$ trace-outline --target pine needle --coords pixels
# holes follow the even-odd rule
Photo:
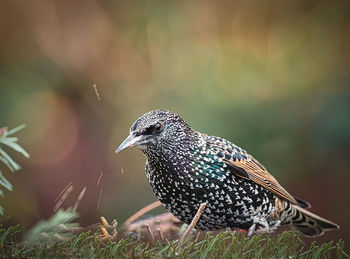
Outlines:
[[[60,225],[62,224],[69,229],[73,227],[77,227],[79,225],[73,222],[79,215],[70,208],[66,210],[58,210],[51,218],[47,220],[43,220],[38,223],[26,234],[24,238],[25,242],[32,243],[50,240],[54,240],[56,234],[64,238],[70,235]]]

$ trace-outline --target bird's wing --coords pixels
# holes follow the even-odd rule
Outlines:
[[[247,179],[249,179],[280,197],[284,199],[289,201],[294,204],[299,204],[296,199],[283,188],[273,176],[252,157],[251,156],[244,160],[232,159],[228,160],[224,159],[224,162],[227,166],[230,171],[240,177]]]
[[[263,165],[262,165],[253,157],[240,148],[234,145],[230,142],[226,140],[222,140],[218,142],[217,139],[211,140],[209,138],[208,144],[217,151],[217,156],[222,158],[224,162],[227,166],[230,172],[234,173],[237,176],[242,178],[251,180],[252,181],[270,191],[279,197],[280,197],[302,207],[305,207],[309,204],[305,203],[305,206],[302,201],[299,202],[281,186],[278,182],[266,169]]]

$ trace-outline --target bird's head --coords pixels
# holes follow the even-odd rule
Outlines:
[[[115,152],[117,153],[129,147],[135,146],[145,152],[159,151],[167,153],[175,151],[177,147],[182,141],[187,139],[194,135],[194,131],[189,126],[180,116],[172,112],[165,110],[154,110],[144,114],[134,122],[130,129],[129,135],[120,145]]]

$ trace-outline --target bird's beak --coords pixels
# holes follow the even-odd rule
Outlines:
[[[122,142],[118,148],[117,147],[116,153],[118,153],[123,150],[129,147],[135,146],[140,139],[142,139],[142,135],[134,137],[133,133],[129,133],[131,134]]]

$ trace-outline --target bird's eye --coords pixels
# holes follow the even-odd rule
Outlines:
[[[154,127],[154,131],[157,133],[160,133],[162,131],[163,127],[161,123],[157,123]]]

